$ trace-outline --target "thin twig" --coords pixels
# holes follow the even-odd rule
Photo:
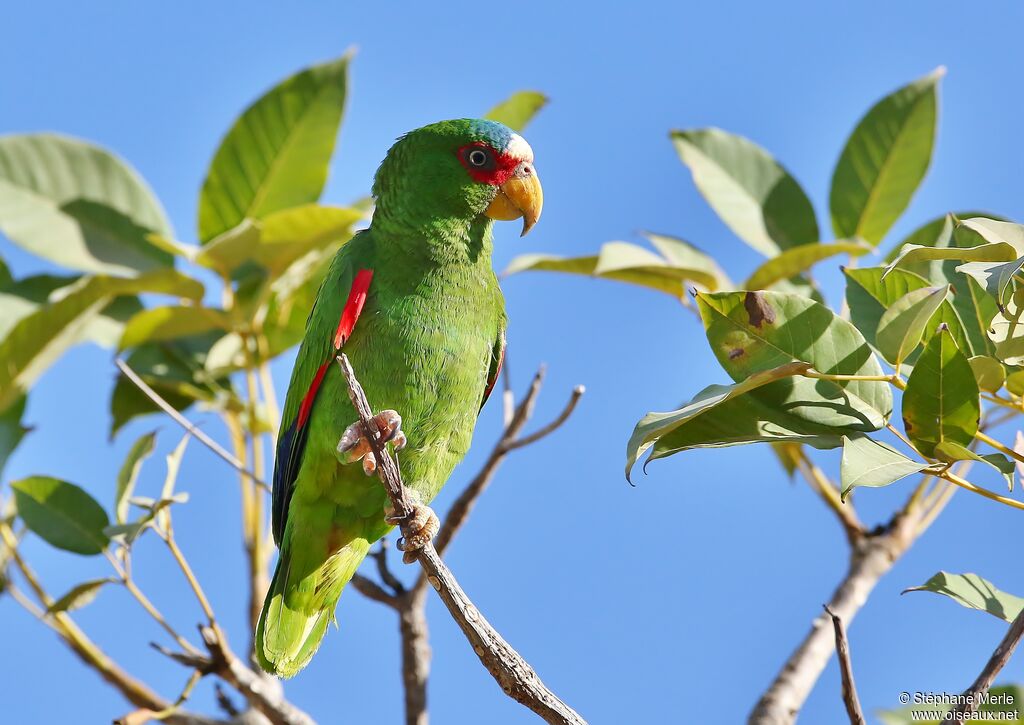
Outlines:
[[[866,530],[860,520],[852,503],[844,503],[836,486],[820,468],[810,460],[802,446],[796,448],[794,457],[798,469],[813,490],[817,493],[836,516],[851,546],[855,545],[857,540],[865,534]]]
[[[7,524],[0,521],[0,537],[11,553],[12,561],[36,597],[38,605],[32,604],[24,593],[13,587],[17,594],[11,597],[56,633],[74,654],[118,691],[134,706],[160,712],[172,704],[124,670],[89,638],[66,612],[45,613],[44,609],[52,605],[53,600],[43,587],[36,575],[17,551],[17,539]],[[170,725],[213,725],[221,721],[186,712],[175,712],[164,721]]]
[[[388,563],[388,544],[387,539],[381,539],[377,549],[370,555],[376,560],[378,573],[383,583],[390,588],[395,595],[399,595],[405,592],[405,588],[401,581],[392,573]]]
[[[963,722],[968,719],[966,715],[976,713],[983,697],[988,691],[998,674],[1008,662],[1024,634],[1024,608],[1013,621],[1009,629],[972,685],[964,692],[963,696],[954,711],[964,717],[957,717],[956,722]]]
[[[270,488],[268,484],[246,469],[238,459],[226,450],[176,410],[168,403],[131,368],[121,359],[117,358],[114,363],[128,379],[153,402],[172,418],[177,423],[222,459],[265,491],[269,492]]]
[[[524,437],[511,440],[502,447],[506,453],[535,443],[553,432],[566,422],[575,409],[580,399],[586,391],[584,385],[579,385],[574,388],[567,404],[556,418],[546,425],[533,433]]]
[[[839,661],[842,685],[842,697],[851,725],[866,725],[866,723],[856,690],[846,631],[841,618],[831,611],[827,605],[823,605],[826,612],[831,618],[834,630],[836,652]]]
[[[468,598],[438,554],[432,543],[428,542],[420,551],[417,558],[430,583],[442,600],[480,659],[506,694],[538,714],[548,723],[583,725],[585,721],[541,682],[532,668],[493,628]],[[378,475],[390,499],[396,518],[409,522],[413,510],[409,504],[395,463],[382,440],[370,407],[345,354],[339,354],[337,361],[348,383],[349,395],[362,423],[378,464]],[[407,538],[414,533],[404,524],[402,529]]]

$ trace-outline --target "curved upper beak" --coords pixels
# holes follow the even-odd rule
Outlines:
[[[488,217],[498,220],[512,220],[523,217],[523,225],[521,236],[525,236],[540,218],[543,204],[543,192],[537,173],[531,163],[523,162],[516,169],[513,175],[499,187],[496,196],[484,212]]]

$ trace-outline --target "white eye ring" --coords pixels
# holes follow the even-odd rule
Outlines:
[[[486,152],[480,149],[472,149],[467,156],[467,159],[472,166],[478,167],[482,167],[487,164],[488,158]]]

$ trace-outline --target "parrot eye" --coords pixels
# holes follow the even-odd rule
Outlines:
[[[496,167],[496,162],[494,153],[492,149],[486,146],[477,144],[462,147],[459,151],[460,158],[464,166],[471,171],[493,171]]]

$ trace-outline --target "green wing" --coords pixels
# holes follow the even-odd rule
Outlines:
[[[272,530],[275,542],[280,546],[283,538],[289,503],[300,467],[308,433],[308,419],[302,420],[300,414],[305,406],[310,409],[314,401],[322,376],[333,359],[333,339],[355,276],[354,269],[345,252],[347,244],[335,257],[320,287],[313,307],[307,320],[305,334],[297,355],[286,397],[276,449],[272,502]]]

